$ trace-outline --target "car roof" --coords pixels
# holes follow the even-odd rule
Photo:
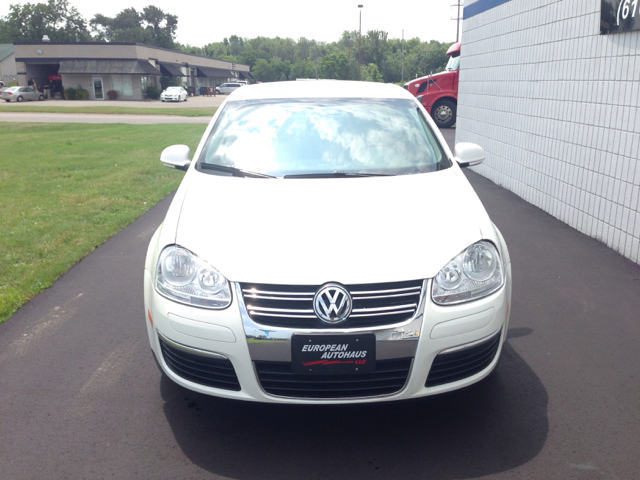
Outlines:
[[[229,101],[235,101],[259,99],[294,98],[359,98],[414,99],[412,95],[404,89],[394,84],[387,84],[372,82],[342,81],[336,80],[310,80],[304,81],[273,82],[251,85],[235,91]]]

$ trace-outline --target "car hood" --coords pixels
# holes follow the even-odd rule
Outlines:
[[[448,71],[446,70],[441,72],[421,77],[410,81],[405,84],[407,88],[411,85],[420,85],[424,82],[431,79],[437,81],[450,76],[456,72],[454,70]]]
[[[185,177],[186,191],[176,227],[176,242],[209,262],[231,281],[279,284],[320,284],[331,281],[347,284],[412,280],[432,277],[454,256],[481,237],[482,216],[488,217],[475,193],[460,170],[454,167],[438,172],[405,176],[322,179],[266,179],[227,177],[200,173],[192,168]]]

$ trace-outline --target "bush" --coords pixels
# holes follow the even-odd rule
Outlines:
[[[159,99],[161,94],[161,92],[160,88],[155,85],[149,85],[146,87],[146,91],[145,93],[148,98],[153,99]]]
[[[75,98],[77,100],[88,100],[89,98],[89,92],[85,89],[78,85],[78,88],[76,89]]]
[[[79,84],[77,88],[70,87],[65,89],[65,95],[66,99],[73,100],[85,100],[89,99],[89,92],[81,86]]]
[[[106,94],[110,101],[111,100],[116,100],[118,97],[118,92],[114,90],[110,90],[106,92]]]
[[[179,79],[176,77],[165,76],[161,76],[160,81],[162,90],[166,90],[168,86],[178,86],[179,84]]]

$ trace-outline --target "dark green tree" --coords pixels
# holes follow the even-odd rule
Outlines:
[[[262,59],[258,59],[253,70],[253,74],[257,80],[264,82],[281,81],[288,80],[291,67],[290,62],[281,60],[273,57],[270,61]]]
[[[292,81],[299,78],[301,79],[316,78],[316,67],[314,62],[308,60],[298,59],[291,67],[289,77]]]
[[[0,20],[0,42],[7,43],[31,43],[41,42],[43,35],[47,35],[52,42],[77,42],[90,40],[90,36],[85,19],[80,15],[76,8],[71,6],[67,0],[49,0],[45,3],[27,3],[23,5],[17,4],[10,5],[8,14]]]
[[[371,63],[361,67],[361,81],[378,82],[384,82],[383,77],[375,63]]]
[[[253,68],[256,63],[258,59],[268,60],[270,58],[269,54],[265,51],[261,49],[255,49],[248,45],[242,51],[239,56],[239,62],[248,65]]]
[[[321,78],[330,79],[337,79],[346,80],[348,76],[348,58],[343,52],[335,51],[324,56],[320,62],[319,71]]]
[[[276,38],[258,37],[251,39],[234,36],[198,48],[189,46],[180,47],[185,51],[241,63],[249,65],[253,74],[260,81],[293,80],[297,78],[324,78],[357,80],[358,76],[358,31],[344,31],[340,39],[331,43],[318,42],[302,37],[296,41],[289,38]],[[443,70],[447,61],[446,50],[451,44],[434,41],[422,42],[418,37],[403,41],[399,39],[389,39],[387,32],[373,30],[366,33],[362,38],[361,52],[362,56],[361,75],[362,80],[381,82],[400,83],[431,72],[435,73]]]
[[[150,5],[144,8],[141,17],[145,30],[149,32],[152,39],[152,45],[167,48],[173,48],[175,45],[175,34],[177,29],[178,19],[177,15],[166,14],[160,9],[154,6]]]
[[[178,18],[174,15],[166,14],[160,9],[153,6],[146,6],[141,13],[132,7],[123,10],[114,17],[110,17],[100,14],[95,15],[90,22],[91,28],[97,40],[112,42],[124,42],[141,43],[164,48],[175,48],[175,33],[177,29]]]

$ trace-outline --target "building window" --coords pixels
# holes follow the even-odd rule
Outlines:
[[[133,96],[132,82],[130,76],[111,76],[112,84],[112,89],[116,91],[123,96]]]

